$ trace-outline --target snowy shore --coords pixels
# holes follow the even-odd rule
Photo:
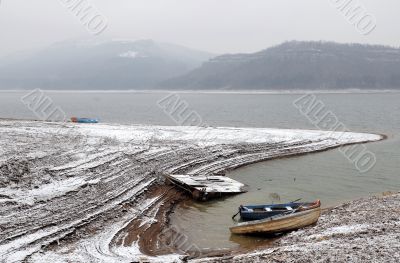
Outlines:
[[[28,262],[129,262],[147,259],[152,262],[162,262],[179,261],[180,255],[144,255],[142,248],[149,234],[156,225],[160,228],[167,213],[165,206],[171,196],[166,192],[154,194],[154,187],[164,184],[162,174],[173,173],[210,174],[269,159],[324,150],[349,144],[377,141],[384,138],[380,135],[360,133],[256,128],[213,128],[118,125],[105,124],[86,125],[51,123],[27,121],[0,120],[0,261],[13,262],[24,260]],[[140,229],[133,238],[128,231],[134,224]],[[153,247],[162,247],[162,240],[151,240]]]
[[[203,263],[240,262],[244,263],[257,262],[289,262],[303,263],[314,262],[380,262],[395,263],[400,262],[400,193],[385,193],[384,196],[377,196],[348,202],[324,213],[316,225],[308,228],[290,233],[278,241],[275,247],[242,255],[231,255],[219,258],[200,259],[191,261],[193,263]]]

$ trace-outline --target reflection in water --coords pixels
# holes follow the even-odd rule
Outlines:
[[[239,245],[241,249],[250,250],[254,249],[258,247],[272,247],[274,243],[281,235],[261,236],[254,235],[252,236],[244,237],[240,235],[231,234],[228,240]]]
[[[270,193],[269,196],[271,205],[272,204],[279,202],[281,199],[279,194],[275,193]]]

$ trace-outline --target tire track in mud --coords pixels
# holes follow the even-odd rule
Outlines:
[[[50,244],[61,242],[66,246],[76,244],[100,233],[110,226],[120,224],[123,218],[128,221],[109,233],[114,235],[102,248],[101,255],[112,255],[117,258],[125,256],[117,254],[128,246],[138,244],[144,253],[152,255],[168,252],[159,241],[150,238],[168,222],[168,213],[173,207],[174,200],[178,200],[183,197],[177,192],[161,191],[159,185],[163,183],[162,173],[210,174],[224,171],[252,163],[274,158],[323,150],[341,145],[338,141],[330,138],[300,139],[290,139],[265,143],[223,143],[201,146],[195,142],[164,139],[142,141],[136,138],[133,145],[127,140],[104,136],[80,133],[78,129],[64,124],[63,129],[75,129],[73,136],[66,131],[59,134],[52,133],[51,129],[59,129],[61,125],[49,123],[14,121],[0,121],[0,145],[5,148],[0,157],[0,163],[17,165],[15,170],[0,169],[0,175],[6,179],[16,177],[18,181],[0,188],[0,194],[7,197],[0,207],[0,260],[11,261],[28,259],[39,250],[56,251],[61,248]],[[134,209],[144,200],[154,198],[154,194],[160,196],[155,202],[139,211]],[[71,248],[72,254],[84,253],[88,260],[96,260],[96,256],[85,250],[75,251]],[[15,159],[24,160],[28,168],[28,173],[21,172],[23,162],[19,163]],[[24,194],[30,198],[29,193],[37,193],[30,202],[24,202],[23,198]],[[57,185],[64,189],[46,189],[53,184]],[[76,184],[62,185],[70,180]],[[143,215],[149,215],[145,221]],[[169,132],[175,128],[167,128]],[[156,131],[162,136],[162,131]]]

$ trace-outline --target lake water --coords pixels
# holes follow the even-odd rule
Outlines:
[[[267,242],[261,238],[235,237],[230,235],[228,228],[232,223],[231,217],[237,210],[238,205],[277,202],[278,198],[283,202],[297,199],[310,200],[320,199],[325,207],[335,205],[341,202],[386,191],[400,191],[400,93],[350,93],[345,94],[317,94],[317,98],[323,102],[350,131],[378,133],[388,135],[388,140],[366,144],[367,148],[377,156],[376,166],[363,175],[337,150],[330,151],[268,161],[240,168],[227,175],[250,186],[248,193],[206,203],[187,202],[179,207],[173,215],[171,222],[186,232],[191,241],[200,247],[212,249],[253,246]],[[198,112],[204,122],[212,126],[292,128],[316,129],[292,104],[302,94],[261,94],[181,93],[181,98],[187,101],[190,109]],[[69,116],[92,117],[100,118],[102,122],[114,123],[137,124],[176,125],[157,105],[157,101],[168,95],[167,93],[97,92],[84,93],[62,92],[44,92],[47,96]],[[0,92],[0,118],[38,118],[24,106],[20,99],[27,92]]]

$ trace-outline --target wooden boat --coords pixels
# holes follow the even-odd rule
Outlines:
[[[72,122],[77,123],[97,123],[100,121],[97,119],[85,118],[81,118],[73,117],[71,119]]]
[[[245,192],[245,185],[230,178],[225,176],[215,175],[176,175],[170,174],[165,176],[168,182],[190,193],[195,200],[204,201],[217,197]]]
[[[317,208],[305,210],[306,211],[294,212],[283,215],[279,215],[260,220],[249,221],[240,223],[230,228],[231,233],[236,234],[271,234],[282,233],[308,226],[313,224],[317,222],[320,216],[321,212],[321,208],[317,206]]]
[[[262,205],[248,205],[239,207],[239,213],[242,220],[243,221],[259,220],[267,218],[274,216],[281,215],[293,212],[303,211],[320,207],[321,203],[318,199],[317,201],[308,203],[303,202],[299,203],[294,202],[282,204]]]

